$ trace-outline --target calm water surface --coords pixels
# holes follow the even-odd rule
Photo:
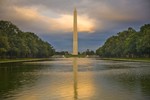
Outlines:
[[[0,100],[150,100],[150,63],[134,62],[109,61],[100,60],[96,59],[76,58],[67,58],[63,59],[52,59],[51,61],[33,62],[6,64],[0,64]]]

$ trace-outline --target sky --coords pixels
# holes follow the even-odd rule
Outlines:
[[[119,32],[128,29],[129,26],[137,30],[143,25],[150,23],[150,0],[0,0],[0,20],[10,21],[16,25],[22,30],[26,32],[33,32],[40,36],[44,41],[48,41],[57,51],[63,51],[61,50],[72,52],[72,46],[73,24],[73,11],[76,6],[78,13],[78,20],[79,48],[79,52],[87,50],[85,49],[95,50],[104,44],[107,38],[118,33]]]

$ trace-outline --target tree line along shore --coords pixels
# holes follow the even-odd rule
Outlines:
[[[20,30],[17,26],[8,21],[0,21],[0,58],[4,59],[5,58],[12,58],[10,59],[17,58],[44,58],[49,57],[55,54],[55,50],[52,45],[45,41],[44,41],[40,38],[34,33],[30,32],[24,32]]]
[[[140,31],[137,31],[130,27],[131,28],[127,28],[129,29],[118,33],[117,34],[116,36],[113,36],[107,39],[103,46],[99,48],[96,50],[96,54],[100,56],[100,57],[113,58],[150,58],[150,24],[146,24],[140,28]]]

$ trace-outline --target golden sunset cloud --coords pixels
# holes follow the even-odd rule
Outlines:
[[[52,32],[50,31],[57,32],[72,32],[73,30],[73,15],[67,14],[62,14],[58,16],[60,17],[56,17],[46,16],[42,15],[36,8],[23,8],[13,7],[18,16],[23,19],[27,21],[28,21],[32,20],[32,24],[37,25],[37,28],[39,28],[45,31],[46,29],[47,31],[48,32]],[[78,31],[81,32],[87,32],[89,33],[94,32],[95,28],[95,25],[94,20],[89,18],[88,16],[84,15],[78,15]]]

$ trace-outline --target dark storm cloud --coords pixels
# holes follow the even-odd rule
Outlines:
[[[79,51],[84,51],[88,49],[95,50],[105,42],[105,41],[108,37],[108,35],[107,34],[103,34],[93,33],[95,35],[89,34],[88,35],[84,33],[79,33]],[[58,35],[59,34],[56,35],[52,34],[48,35],[44,34],[46,35],[40,35],[40,38],[41,36],[44,40],[49,41],[50,41],[50,43],[54,45],[54,48],[58,51],[63,51],[61,50],[72,52],[72,35],[71,33],[67,35],[60,34]]]

